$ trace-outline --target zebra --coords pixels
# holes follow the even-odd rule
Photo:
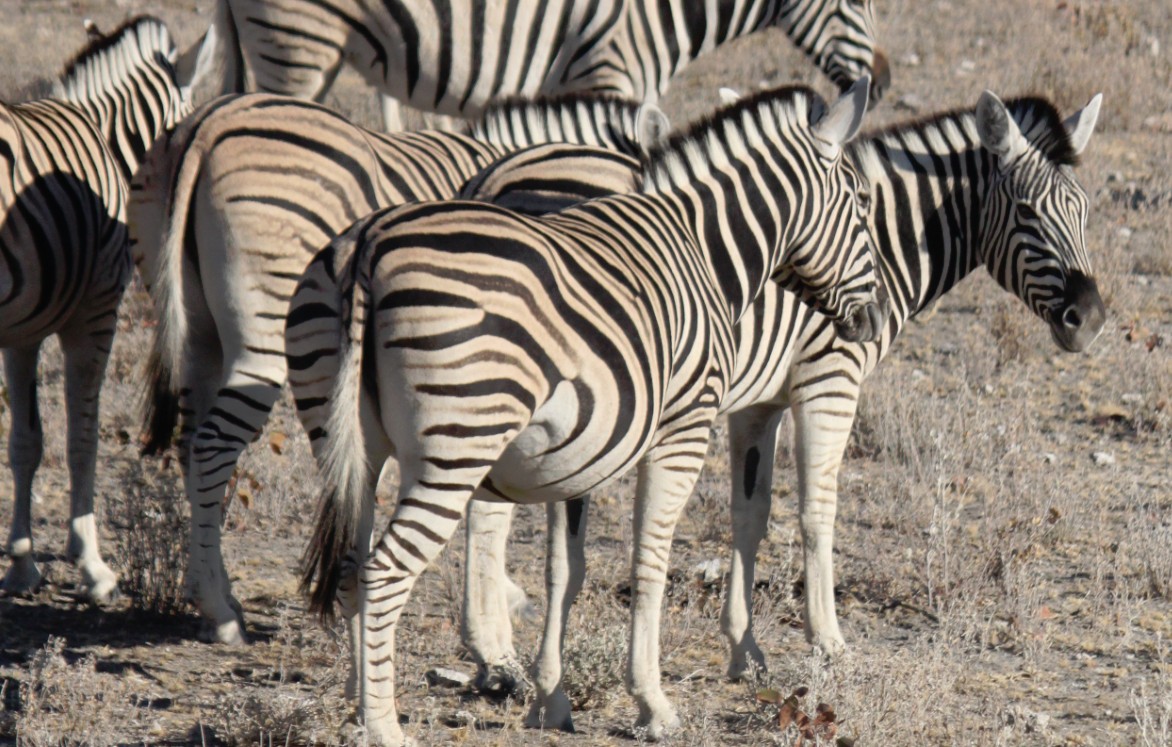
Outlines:
[[[575,94],[526,102],[506,101],[488,110],[472,131],[488,142],[453,133],[426,132],[386,135],[369,132],[319,105],[268,94],[247,94],[208,102],[156,145],[137,174],[129,212],[135,259],[155,301],[159,321],[150,365],[145,454],[167,450],[177,421],[181,419],[179,453],[192,514],[187,585],[205,622],[201,638],[231,644],[244,643],[242,610],[232,594],[220,550],[221,504],[241,453],[263,427],[286,379],[284,328],[288,298],[312,254],[353,221],[381,206],[456,196],[464,182],[507,151],[536,141],[565,138],[633,153],[667,133],[667,120],[654,104],[641,106],[609,95]]]
[[[640,193],[596,199],[545,218],[528,218],[492,204],[454,201],[382,209],[354,224],[314,257],[291,300],[286,334],[291,386],[326,484],[303,567],[311,610],[329,617],[336,598],[351,619],[360,715],[375,744],[403,742],[394,700],[394,628],[414,582],[451,536],[470,498],[547,503],[581,496],[639,464],[629,682],[649,736],[659,738],[679,722],[658,681],[658,618],[672,528],[703,464],[710,427],[735,362],[731,326],[773,276],[781,279],[832,315],[848,338],[871,339],[884,324],[855,171],[841,155],[866,110],[869,81],[865,76],[829,108],[807,88],[773,89],[723,111],[652,150]],[[390,455],[400,464],[399,497],[388,528],[371,550],[373,478]]]
[[[779,26],[843,90],[866,73],[876,79],[872,91],[876,101],[891,79],[887,58],[876,46],[873,6],[870,0],[744,0],[718,3],[689,0],[559,0],[538,4],[476,0],[436,3],[413,0],[386,0],[381,4],[358,3],[351,0],[219,0],[200,63],[210,69],[219,60],[221,93],[257,90],[322,101],[344,61],[352,64],[381,94],[387,130],[402,130],[399,101],[426,112],[466,118],[475,117],[491,102],[502,97],[587,90],[606,91],[652,104],[665,93],[673,76],[693,60],[725,42],[771,26]]]
[[[986,91],[973,109],[943,113],[860,138],[849,149],[871,188],[869,222],[879,248],[879,271],[894,304],[890,321],[880,339],[864,344],[843,340],[824,316],[779,287],[763,294],[737,325],[737,365],[724,408],[729,417],[733,555],[720,627],[732,647],[728,675],[735,680],[766,661],[752,634],[751,602],[756,552],[767,530],[776,436],[783,412],[793,412],[806,589],[805,616],[807,640],[830,655],[846,647],[835,615],[831,548],[839,469],[851,429],[861,384],[890,349],[908,320],[927,308],[982,264],[1002,287],[1018,296],[1045,323],[1062,351],[1085,351],[1100,333],[1106,318],[1084,243],[1089,200],[1071,172],[1096,126],[1101,94],[1063,121],[1049,100],[1022,97],[1005,103]],[[481,669],[480,678],[511,685],[516,673],[504,589],[512,587],[505,574],[503,550],[512,508],[505,504],[475,504],[469,513],[464,640]],[[567,610],[583,581],[585,506],[578,506],[572,532],[550,517],[550,575],[558,579],[550,588],[549,610]],[[545,695],[542,674],[561,663],[545,650],[561,640],[561,630],[548,619],[537,675],[540,696],[555,703],[565,695]]]
[[[65,389],[68,414],[67,459],[70,473],[71,521],[66,553],[80,569],[84,594],[94,602],[107,603],[117,591],[117,576],[102,559],[93,509],[100,387],[115,332],[119,302],[131,272],[125,222],[125,207],[130,175],[154,138],[189,110],[172,66],[177,52],[166,27],[153,17],[137,17],[105,37],[91,32],[91,43],[68,64],[54,87],[54,97],[20,104],[0,104],[0,162],[7,177],[0,184],[0,342],[13,417],[8,447],[15,486],[15,508],[7,547],[12,563],[3,579],[5,593],[28,593],[39,587],[43,579],[34,559],[31,519],[32,482],[43,453],[43,435],[37,403],[37,364],[43,339],[56,333],[64,355]]]

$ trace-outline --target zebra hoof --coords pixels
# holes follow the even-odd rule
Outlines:
[[[117,575],[101,560],[95,562],[83,563],[79,567],[83,581],[82,585],[85,597],[92,603],[99,606],[107,606],[112,604],[120,598]]]
[[[206,643],[221,644],[236,647],[246,646],[248,642],[243,632],[244,628],[241,620],[233,618],[221,624],[207,618],[203,621],[199,635],[199,640]]]
[[[533,689],[519,666],[512,664],[499,664],[487,667],[478,672],[477,676],[473,683],[473,687],[481,694],[498,698],[511,697],[521,700]]]
[[[0,585],[0,591],[5,596],[19,596],[35,594],[44,583],[44,579],[31,555],[15,556]]]
[[[575,733],[572,717],[572,707],[568,698],[562,690],[558,689],[545,699],[539,699],[534,702],[526,719],[526,727],[549,730],[555,729],[569,733]]]

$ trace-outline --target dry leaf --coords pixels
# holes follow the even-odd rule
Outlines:
[[[1044,620],[1048,620],[1054,618],[1054,614],[1051,609],[1047,606],[1043,605],[1039,610],[1038,615],[1040,619]]]
[[[270,436],[270,447],[275,454],[280,455],[283,453],[285,444],[287,440],[287,436],[283,433],[279,432],[273,432]]]

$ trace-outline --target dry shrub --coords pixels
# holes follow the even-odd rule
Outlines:
[[[1167,657],[1167,652],[1163,640],[1157,636],[1155,643],[1155,670],[1151,676],[1144,677],[1137,688],[1131,691],[1129,701],[1132,713],[1139,728],[1139,740],[1134,743],[1143,747],[1163,747],[1172,743],[1172,672]]]
[[[276,667],[270,670],[238,670],[246,679],[217,701],[214,711],[201,720],[201,728],[209,729],[217,741],[233,745],[323,745],[344,744],[348,741],[343,732],[344,721],[354,710],[343,701],[343,683],[350,662],[341,621],[330,630],[323,630],[289,605],[281,604],[277,611],[277,631],[269,646],[278,653]]]
[[[139,698],[126,678],[99,674],[96,670],[96,657],[91,653],[70,665],[64,655],[66,640],[51,636],[44,647],[34,654],[19,690],[21,707],[14,726],[17,744],[30,747],[110,747],[139,739],[146,729],[137,707]]]
[[[989,328],[989,332],[997,344],[997,360],[999,366],[1028,361],[1036,347],[1035,342],[1032,337],[1035,319],[1022,304],[1014,299],[999,299],[993,306]]]
[[[610,702],[616,695],[624,692],[623,681],[627,655],[627,628],[625,624],[614,622],[598,627],[591,625],[584,619],[574,626],[577,632],[568,635],[565,648],[563,685],[575,708],[582,709],[599,708]]]
[[[111,492],[107,499],[106,512],[110,523],[115,527],[114,544],[114,563],[120,572],[120,589],[130,597],[133,606],[137,609],[156,614],[173,615],[185,611],[187,604],[183,576],[186,560],[189,505],[178,484],[177,475],[166,471],[156,472],[151,463],[132,461],[127,464],[127,471],[120,490]]]

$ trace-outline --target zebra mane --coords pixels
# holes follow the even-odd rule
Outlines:
[[[471,137],[493,143],[513,146],[562,141],[615,148],[629,155],[639,156],[642,152],[636,125],[640,103],[611,93],[581,91],[555,95],[547,95],[530,98],[510,97],[496,101],[472,124]]]
[[[175,77],[174,63],[177,52],[175,44],[165,24],[153,16],[138,16],[127,21],[112,32],[90,43],[69,62],[60,76],[58,90],[61,97],[71,101],[89,100],[107,93],[125,77],[127,68],[139,61],[153,62],[167,71],[173,81]]]
[[[718,152],[727,159],[730,142],[759,140],[763,132],[777,128],[777,123],[787,121],[807,122],[826,109],[826,103],[816,92],[805,86],[784,86],[765,90],[739,100],[695,121],[683,129],[674,133],[664,141],[648,150],[644,159],[644,191],[656,191],[670,188],[674,184],[689,180],[694,173],[707,171],[707,165]]]
[[[1040,96],[1024,96],[1006,100],[1006,106],[1022,134],[1034,149],[1056,166],[1077,166],[1080,158],[1075,152],[1063,119],[1052,102]],[[964,120],[975,121],[975,108],[948,110],[908,122],[895,124],[865,133],[854,141],[850,151],[856,155],[872,141],[892,137],[898,140],[902,134],[919,133],[926,142],[930,142],[932,134],[949,127],[956,127]]]

